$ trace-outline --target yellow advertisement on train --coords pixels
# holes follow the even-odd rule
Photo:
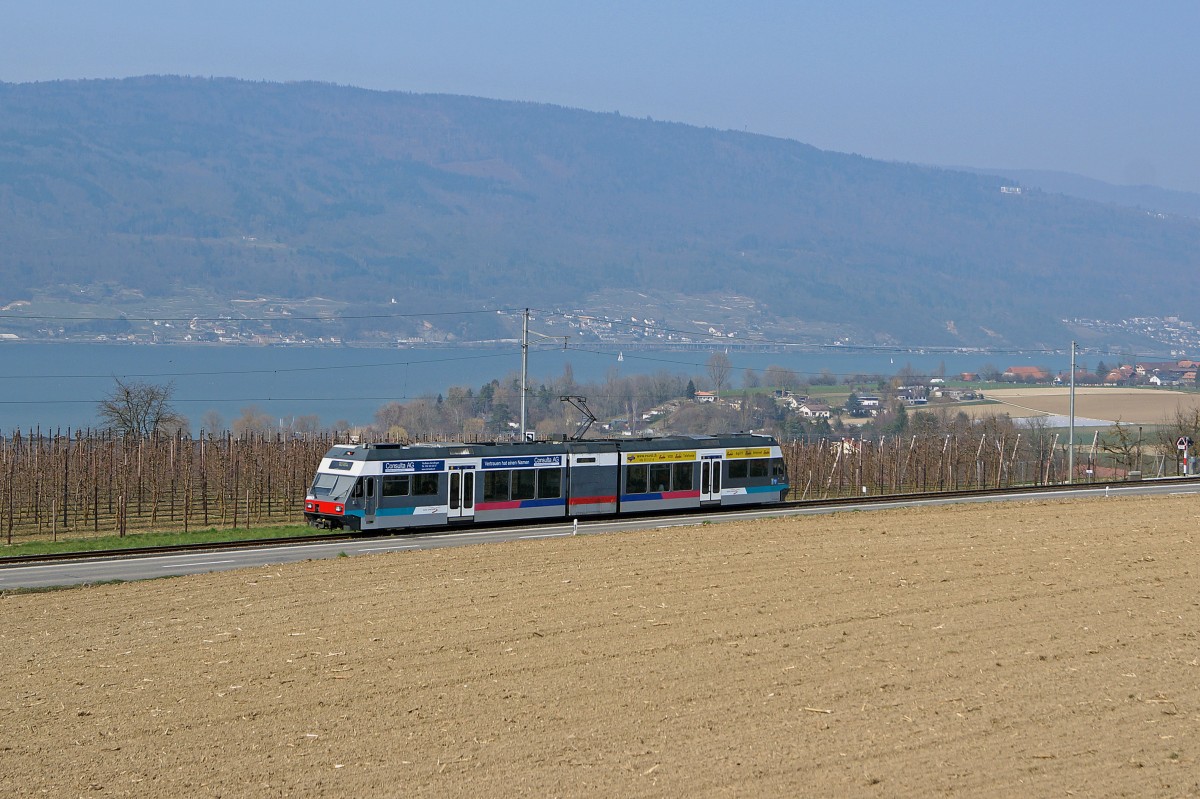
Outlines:
[[[758,458],[766,458],[770,457],[770,447],[761,447],[758,448],[727,449],[725,457],[729,459]]]
[[[697,454],[695,450],[689,451],[648,452],[640,453],[626,453],[626,464],[635,464],[692,461],[696,460]]]

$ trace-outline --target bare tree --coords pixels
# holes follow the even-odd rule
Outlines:
[[[1113,457],[1119,465],[1129,469],[1135,468],[1134,464],[1138,457],[1141,444],[1140,437],[1133,429],[1132,425],[1124,423],[1119,418],[1111,426],[1101,444],[1101,449]]]
[[[253,434],[264,434],[274,431],[275,419],[263,412],[254,404],[241,409],[241,416],[231,422],[231,431],[235,437],[241,438]]]
[[[764,374],[764,379],[765,385],[780,389],[787,389],[794,390],[798,389],[801,383],[800,376],[794,371],[778,365],[769,365]]]
[[[224,429],[225,423],[220,413],[214,409],[208,409],[201,417],[200,421],[202,433],[207,433],[211,435],[216,435],[221,433]]]
[[[162,385],[132,381],[127,382],[114,377],[115,386],[108,396],[99,403],[98,416],[109,428],[122,433],[144,437],[156,432],[164,432],[186,425],[186,421],[171,405],[174,388],[173,382]]]
[[[722,352],[715,352],[708,359],[706,363],[708,374],[715,386],[714,390],[717,395],[719,395],[725,382],[727,381],[732,365],[728,355]]]

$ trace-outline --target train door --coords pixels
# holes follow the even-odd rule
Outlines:
[[[364,523],[369,524],[374,523],[378,504],[378,496],[376,492],[376,478],[372,476],[359,478],[359,487],[361,488],[364,517]]]
[[[448,519],[453,520],[472,520],[474,516],[475,473],[473,465],[461,465],[459,466],[450,466],[448,498]]]
[[[721,497],[722,471],[722,459],[718,456],[705,456],[701,465],[700,502],[720,501]]]

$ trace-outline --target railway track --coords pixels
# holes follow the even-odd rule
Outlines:
[[[833,507],[875,506],[884,503],[918,502],[934,500],[975,499],[985,500],[992,497],[1031,494],[1060,493],[1110,487],[1128,487],[1140,485],[1200,485],[1200,477],[1172,477],[1133,482],[1119,481],[1011,487],[992,489],[922,492],[789,501],[772,505],[719,509],[722,514],[746,514],[768,510],[782,512]],[[381,537],[377,532],[342,532],[285,538],[249,539],[236,541],[153,546],[34,555],[0,557],[0,567],[12,567],[42,563],[143,557],[157,555],[228,551],[345,542]],[[399,539],[416,534],[434,536],[458,533],[469,530],[480,533],[532,525],[529,520],[485,526],[450,526],[439,528],[414,528],[389,536]],[[604,520],[639,518],[663,518],[688,515],[694,511],[684,512],[604,517]],[[568,519],[554,519],[559,524]]]

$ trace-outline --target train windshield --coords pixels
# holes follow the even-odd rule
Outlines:
[[[316,497],[325,497],[332,500],[345,497],[355,483],[356,477],[350,475],[318,472],[312,486],[312,494]]]

